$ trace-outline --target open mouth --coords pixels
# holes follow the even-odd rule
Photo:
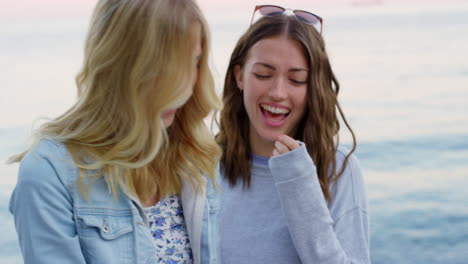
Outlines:
[[[260,108],[265,118],[270,121],[274,122],[278,122],[282,121],[287,118],[290,112],[290,109],[281,107],[273,106],[265,104],[260,104]]]

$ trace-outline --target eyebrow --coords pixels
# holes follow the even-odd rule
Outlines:
[[[253,65],[259,65],[263,66],[272,70],[276,70],[277,69],[273,66],[269,64],[260,62],[258,62]],[[300,68],[291,68],[287,71],[290,72],[296,72],[303,71],[308,72],[308,69]]]

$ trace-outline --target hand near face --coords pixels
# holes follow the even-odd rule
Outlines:
[[[298,148],[300,147],[299,143],[292,138],[288,136],[283,134],[283,135],[278,136],[277,140],[275,141],[274,148],[272,155],[273,156],[281,155]]]

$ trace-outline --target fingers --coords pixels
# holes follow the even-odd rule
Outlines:
[[[278,140],[276,140],[274,146],[275,146],[275,150],[277,150],[279,154],[283,154],[289,152],[290,150],[287,146]]]
[[[280,135],[274,144],[274,149],[272,155],[273,156],[284,154],[299,147],[300,146],[298,142],[297,142],[292,138],[286,135]]]
[[[277,140],[277,142],[279,141],[289,149],[289,151],[300,147],[299,143],[292,138],[286,135],[280,135]]]
[[[273,152],[272,156],[280,155],[280,154],[276,148],[273,150]]]

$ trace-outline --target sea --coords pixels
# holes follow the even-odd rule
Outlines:
[[[371,243],[370,247],[372,264],[468,264],[468,6],[406,10],[403,6],[389,10],[382,8],[338,12],[328,9],[325,13],[323,34],[332,66],[340,83],[339,99],[358,140],[356,155],[361,162],[367,186],[370,210]],[[7,157],[25,148],[35,120],[43,116],[54,117],[70,106],[76,95],[73,79],[81,63],[86,20],[79,19],[60,24],[10,22],[9,27],[0,27],[1,87],[0,106],[0,264],[22,263],[21,255],[12,217],[8,210],[8,201],[16,181],[17,165],[5,165]],[[238,18],[230,20],[208,20],[212,30],[212,48],[217,88],[220,93],[225,68],[232,49],[241,33],[247,28],[250,17]],[[343,144],[349,146],[350,135],[343,129],[340,135]]]

